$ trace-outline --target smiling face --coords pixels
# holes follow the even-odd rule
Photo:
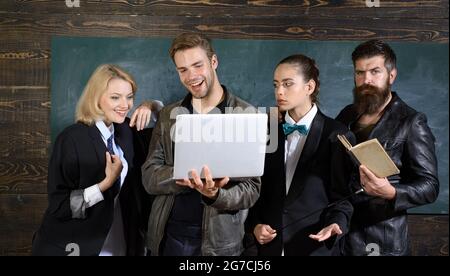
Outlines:
[[[205,50],[200,47],[195,47],[188,49],[177,51],[174,56],[174,60],[179,76],[180,80],[194,98],[201,99],[206,97],[211,94],[211,92],[216,80],[216,75],[215,71],[218,65],[216,54],[212,56],[211,61],[208,57]]]
[[[123,123],[128,113],[133,106],[134,94],[130,83],[122,79],[116,78],[112,78],[108,83],[106,90],[101,97],[99,103],[100,108],[104,113],[104,121],[107,126],[109,126],[113,123]]]
[[[279,109],[283,112],[288,111],[291,115],[291,112],[304,115],[311,108],[312,104],[310,96],[314,91],[315,85],[314,81],[312,80],[305,82],[303,75],[302,75],[298,66],[291,64],[279,64],[274,73],[274,78],[273,82],[275,91],[275,95]]]

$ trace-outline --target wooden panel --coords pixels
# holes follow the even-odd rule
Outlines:
[[[181,32],[195,30],[204,32],[213,38],[282,39],[342,40],[364,40],[372,38],[379,38],[389,40],[448,42],[448,19],[431,20],[427,19],[406,19],[388,18],[384,19],[370,18],[364,19],[363,24],[360,18],[354,19],[350,18],[320,19],[303,16],[273,19],[267,17],[231,19],[222,17],[218,18],[206,18],[159,16],[139,16],[139,17],[116,15],[111,16],[68,15],[59,14],[51,15],[33,15],[33,17],[24,17],[19,14],[5,13],[0,20],[0,32],[3,37],[14,40],[18,40],[30,34],[41,33],[44,39],[50,39],[50,35],[89,36],[135,36],[139,37],[160,36],[175,36]]]
[[[49,122],[50,108],[50,92],[48,87],[19,87],[4,88],[0,87],[0,123],[12,122],[16,122],[21,124],[25,124],[25,127],[33,127],[37,121],[44,124]],[[48,130],[48,128],[41,125],[37,126],[44,130]],[[44,133],[48,135],[48,132]]]
[[[41,158],[45,158],[47,154],[47,149],[50,145],[50,137],[48,121],[33,121],[35,122],[23,123],[16,122],[6,123],[0,123],[0,127],[2,128],[2,138],[0,138],[0,153],[3,158],[11,160],[23,160]]]
[[[8,89],[0,89],[0,124],[2,131],[2,135],[0,139],[0,152],[2,159],[8,159],[23,160],[39,158],[45,158],[47,149],[50,145],[50,141],[49,137],[50,133],[49,123],[50,101],[50,96],[47,88],[32,89],[28,88]]]
[[[44,40],[48,40],[48,36],[43,36],[47,39],[43,40],[43,38],[32,40],[36,35],[27,38],[23,35],[18,35],[15,39],[11,39],[8,34],[0,34],[0,87],[5,86],[49,86],[49,79],[50,43]]]
[[[0,127],[2,134],[0,137],[0,193],[46,193],[46,187],[48,163],[48,157],[47,150],[50,145],[49,113],[50,109],[50,97],[48,87],[34,89],[28,88],[0,88]]]
[[[22,193],[25,194],[47,194],[47,180],[48,162],[47,158],[35,158],[33,159],[20,160],[16,159],[2,159],[0,162],[0,194]]]
[[[43,34],[35,33],[30,33],[25,36],[19,37],[18,36],[19,40],[14,40],[10,37],[1,33],[0,36],[3,38],[0,42],[0,53],[2,53],[1,57],[6,60],[17,59],[21,57],[21,55],[9,54],[5,54],[15,50],[20,52],[25,51],[41,51],[50,49],[50,41],[46,39],[42,39]],[[48,53],[38,56],[48,58]]]
[[[52,14],[58,13],[73,14],[112,14],[117,15],[121,14],[169,16],[214,17],[220,16],[229,18],[244,17],[283,17],[305,15],[315,18],[323,17],[329,18],[338,16],[342,18],[356,17],[397,18],[448,18],[448,0],[437,0],[431,1],[421,0],[412,0],[408,1],[400,0],[392,1],[380,0],[380,7],[368,8],[363,0],[331,1],[311,1],[255,0],[245,1],[241,0],[191,1],[156,1],[144,0],[140,1],[132,0],[92,1],[80,0],[80,7],[68,8],[63,0],[30,0],[26,1],[1,1],[0,10],[7,12],[35,14],[35,13]]]
[[[411,239],[411,249],[413,255],[422,256],[449,256],[449,215],[410,215],[408,220]]]
[[[37,230],[41,222],[43,214],[47,206],[47,195],[35,195],[13,194],[8,195],[0,194],[0,255],[31,255],[31,245],[33,233]]]

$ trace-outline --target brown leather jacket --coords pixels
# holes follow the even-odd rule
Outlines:
[[[165,227],[174,202],[175,196],[188,188],[177,185],[172,178],[174,161],[173,150],[173,143],[170,137],[170,131],[175,122],[175,116],[171,112],[182,104],[181,100],[162,109],[160,116],[153,134],[148,157],[142,168],[143,184],[147,192],[155,196],[148,224],[147,245],[153,255],[158,255],[160,243],[164,235]],[[243,250],[244,223],[248,213],[248,209],[257,201],[260,193],[260,178],[243,178],[241,179],[230,179],[229,183],[219,191],[218,197],[213,203],[205,202],[202,226],[202,255],[240,255]],[[235,113],[252,106],[227,91],[226,106],[235,108],[240,107]]]

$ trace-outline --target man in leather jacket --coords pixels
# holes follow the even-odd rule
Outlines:
[[[395,54],[389,45],[379,40],[371,40],[358,45],[352,54],[355,87],[353,91],[354,97],[354,103],[346,107],[340,112],[336,119],[346,124],[355,135],[358,143],[374,138],[378,139],[399,169],[400,174],[385,178],[378,178],[364,166],[356,167],[350,187],[354,191],[364,187],[365,193],[353,197],[354,212],[349,233],[345,239],[344,254],[349,255],[409,255],[407,215],[407,209],[434,202],[439,194],[439,183],[437,173],[437,162],[434,143],[435,139],[428,126],[426,116],[408,106],[396,93],[391,91],[391,86],[395,80],[397,73]]]

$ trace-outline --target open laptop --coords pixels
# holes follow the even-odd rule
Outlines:
[[[212,173],[213,178],[234,177],[254,177],[263,175],[264,167],[265,153],[267,138],[267,114],[183,114],[176,117],[175,133],[172,132],[172,138],[175,143],[174,179],[191,178],[189,172],[195,168],[202,178],[204,177],[203,166],[207,165]]]

